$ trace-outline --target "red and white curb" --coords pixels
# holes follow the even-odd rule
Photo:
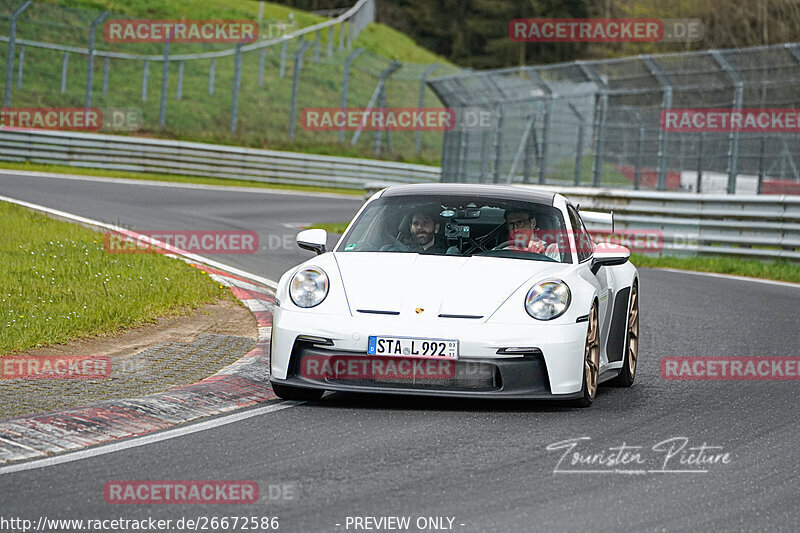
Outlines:
[[[85,407],[65,409],[60,411],[14,418],[0,423],[0,465],[26,460],[38,459],[51,455],[161,431],[177,425],[255,405],[278,400],[269,384],[269,349],[274,301],[274,282],[169,246],[161,246],[193,266],[202,269],[216,281],[230,288],[234,295],[249,308],[257,320],[259,334],[255,348],[237,361],[201,381],[164,392],[138,398],[109,400]],[[129,230],[18,200],[0,197],[5,200],[77,222],[116,231],[123,231],[143,240],[147,238]],[[156,246],[164,244],[152,239]]]

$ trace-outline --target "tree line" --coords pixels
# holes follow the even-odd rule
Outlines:
[[[377,20],[410,36],[415,42],[460,66],[480,69],[626,56],[644,53],[660,53],[750,46],[800,41],[800,0],[494,0],[377,0]],[[606,43],[516,43],[508,37],[508,22],[516,18],[623,18],[700,19],[705,33],[697,42]],[[353,0],[284,0],[280,2],[310,11],[349,7]]]

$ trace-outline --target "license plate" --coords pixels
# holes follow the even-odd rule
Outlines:
[[[391,356],[424,357],[443,359],[458,359],[458,341],[450,339],[435,339],[377,336],[369,336],[368,341],[368,355]]]

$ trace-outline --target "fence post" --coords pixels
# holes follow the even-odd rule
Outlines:
[[[597,73],[582,62],[576,61],[577,65],[587,79],[595,83],[599,89],[595,97],[594,124],[593,122],[594,144],[593,177],[592,180],[593,186],[597,187],[600,185],[602,176],[602,167],[606,113],[608,99],[607,84]]]
[[[102,95],[105,97],[107,94],[110,64],[110,60],[107,56],[105,59],[104,57],[103,67],[102,90]]]
[[[281,78],[285,78],[285,68],[287,49],[287,39],[282,42],[281,48],[280,65],[279,74]]]
[[[237,123],[239,90],[240,86],[242,65],[242,44],[240,43],[235,46],[233,93],[232,96],[232,105],[230,131],[232,135],[235,133]]]
[[[548,143],[553,100],[554,99],[553,92],[549,86],[544,81],[536,70],[531,69],[529,73],[536,81],[537,85],[544,91],[547,99],[545,105],[545,114],[542,127],[541,149],[540,154],[538,184],[544,184],[545,182],[547,165]]]
[[[178,66],[177,94],[177,100],[181,100],[182,98],[183,79],[184,71],[184,61],[179,61]]]
[[[159,127],[163,128],[165,126],[166,114],[168,83],[169,61],[169,56],[170,44],[168,40],[164,45],[164,55],[162,69],[160,104],[159,121]]]
[[[532,164],[532,155],[535,155],[537,143],[535,125],[531,129],[525,144],[523,162],[523,183],[527,184],[530,183]]]
[[[146,101],[147,97],[149,76],[149,60],[145,60],[144,63],[143,68],[142,91],[142,101]]]
[[[420,109],[424,107],[425,93],[425,87],[427,79],[439,66],[436,62],[425,70],[420,81],[420,85],[418,105]],[[421,130],[418,129],[415,133],[415,147],[414,154],[418,155],[421,148]]]
[[[535,119],[535,115],[531,114],[525,124],[523,134],[519,142],[517,150],[514,157],[506,179],[506,183],[511,184],[513,180],[520,159],[523,158],[523,154],[527,148],[528,140],[534,133]]]
[[[95,34],[97,26],[110,14],[106,11],[93,20],[90,26],[89,33],[89,43],[87,53],[87,78],[85,96],[85,108],[87,109],[91,108],[93,75],[94,63]]]
[[[759,169],[757,187],[757,194],[762,194],[763,183],[765,175],[764,166],[765,144],[766,139],[762,133],[760,145],[759,164]]]
[[[334,28],[334,25],[330,25],[332,26],[329,26],[329,31],[327,47],[327,56],[328,58],[332,57],[333,53]]]
[[[381,147],[381,140],[385,133],[387,140],[387,148],[390,154],[391,152],[391,147],[390,132],[377,129],[374,134],[373,152],[376,157],[380,155]],[[381,85],[377,101],[377,107],[380,109],[387,107],[385,95],[385,87]]]
[[[262,86],[264,81],[265,60],[266,50],[266,46],[260,50],[259,62],[258,81],[258,86]]]
[[[318,29],[315,33],[313,60],[314,62],[318,62],[319,61],[320,49],[320,42],[321,38],[320,34],[320,30]]]
[[[790,168],[793,177],[795,181],[800,181],[800,172],[794,162],[793,156],[787,144],[786,140],[786,136],[781,136],[782,152],[782,156],[781,160],[786,162]]]
[[[701,193],[702,191],[703,157],[704,153],[704,145],[706,136],[706,132],[701,132],[698,150],[697,167],[697,172],[696,193]]]
[[[338,47],[340,51],[344,49],[345,26],[347,22],[347,21],[342,21],[339,25],[339,43]]]
[[[478,172],[478,183],[483,183],[487,172],[487,164],[489,160],[489,131],[485,130],[481,130],[481,143],[480,160]],[[526,157],[528,157],[528,152],[526,152]]]
[[[719,51],[710,51],[711,55],[726,73],[733,84],[734,88],[733,110],[741,110],[743,103],[743,95],[744,83],[742,78],[733,66],[723,57]],[[728,159],[728,175],[727,194],[735,194],[738,171],[739,145],[739,131],[730,131],[729,136]]]
[[[585,130],[583,117],[572,103],[568,103],[568,105],[578,121],[577,145],[576,156],[574,167],[574,185],[579,186],[581,181],[584,137]]]
[[[496,113],[497,117],[494,141],[494,169],[493,183],[499,183],[501,170],[502,144],[502,137],[504,117],[502,105],[498,103],[496,106]]]
[[[366,113],[367,115],[376,104],[380,106],[379,98],[383,89],[387,78],[396,70],[401,67],[401,63],[397,61],[393,61],[388,67],[381,72],[380,76],[366,109]],[[355,146],[362,132],[363,120],[354,134],[351,143],[351,145]]]
[[[23,86],[24,59],[25,46],[20,44],[20,50],[19,52],[18,65],[17,88],[21,89]]]
[[[303,55],[308,48],[312,46],[312,42],[301,41],[300,46],[295,55],[294,61],[292,90],[290,116],[289,133],[290,140],[294,139],[297,108],[297,94],[299,79],[299,74],[302,67],[302,59]]]
[[[357,49],[346,58],[344,66],[344,72],[342,85],[341,106],[342,110],[345,110],[347,106],[349,79],[349,74],[351,63],[365,50],[362,48]],[[343,125],[339,132],[339,142],[344,144],[345,136],[345,127]]]
[[[32,0],[28,0],[14,11],[11,16],[10,23],[6,74],[4,92],[3,107],[6,108],[10,105],[11,87],[13,79],[14,50],[16,31],[16,26],[17,20],[24,10],[28,8],[32,4]]]
[[[212,58],[211,60],[209,74],[209,78],[208,91],[209,95],[214,95],[215,85],[215,74],[216,58]]]
[[[673,88],[673,84],[667,75],[655,61],[648,55],[641,57],[649,71],[658,80],[663,92],[662,99],[661,112],[671,108],[672,104]],[[667,157],[669,134],[663,128],[659,128],[659,141],[657,171],[657,190],[662,191],[666,190],[666,175]]]
[[[539,169],[538,184],[545,184],[547,164],[548,147],[549,143],[548,139],[549,134],[553,97],[550,95],[545,105],[545,115],[542,130],[542,137],[541,141],[542,145],[541,155],[539,163]]]
[[[63,55],[62,63],[61,86],[61,94],[65,93],[67,84],[68,65],[69,57],[69,52],[65,51]]]
[[[467,146],[469,142],[467,138],[467,131],[459,128],[455,143],[458,147],[458,156],[455,158],[458,163],[454,174],[457,178],[452,181],[457,181],[463,183],[467,181],[466,178],[467,173],[466,169],[467,165]]]
[[[578,124],[577,141],[577,146],[576,157],[574,167],[574,173],[573,180],[575,186],[580,186],[582,175],[583,156],[584,158],[583,150],[585,131],[585,127],[582,121]]]
[[[597,108],[596,110],[594,130],[595,135],[594,144],[594,152],[592,183],[594,187],[600,186],[602,179],[602,166],[603,160],[605,125],[608,97],[604,89],[597,94],[595,101]]]
[[[639,133],[637,143],[637,151],[635,168],[634,177],[634,189],[639,191],[641,180],[641,172],[643,153],[643,149],[645,133],[645,128],[640,120]]]
[[[389,77],[394,72],[402,66],[403,64],[395,61],[381,74],[382,82],[379,82],[380,90],[378,97],[378,108],[388,108],[388,103],[386,97],[385,87]],[[379,130],[375,132],[375,155],[380,154],[380,140],[384,133],[387,141],[387,148],[390,154],[392,153],[391,131],[387,128],[383,133]]]

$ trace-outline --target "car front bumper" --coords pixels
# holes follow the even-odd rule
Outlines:
[[[299,387],[341,391],[471,397],[530,399],[568,399],[580,397],[583,377],[583,362],[587,323],[559,324],[541,322],[524,325],[481,323],[469,319],[403,320],[395,316],[347,316],[311,314],[276,307],[274,314],[271,347],[270,365],[271,382]],[[300,371],[304,357],[313,357],[321,361],[339,357],[366,358],[368,337],[372,335],[448,339],[458,339],[460,356],[447,379],[333,379],[329,376],[312,376]],[[522,347],[536,348],[529,354],[501,354],[498,350]],[[309,337],[324,339],[329,343],[303,341]],[[390,357],[371,356],[372,359],[395,359]]]

